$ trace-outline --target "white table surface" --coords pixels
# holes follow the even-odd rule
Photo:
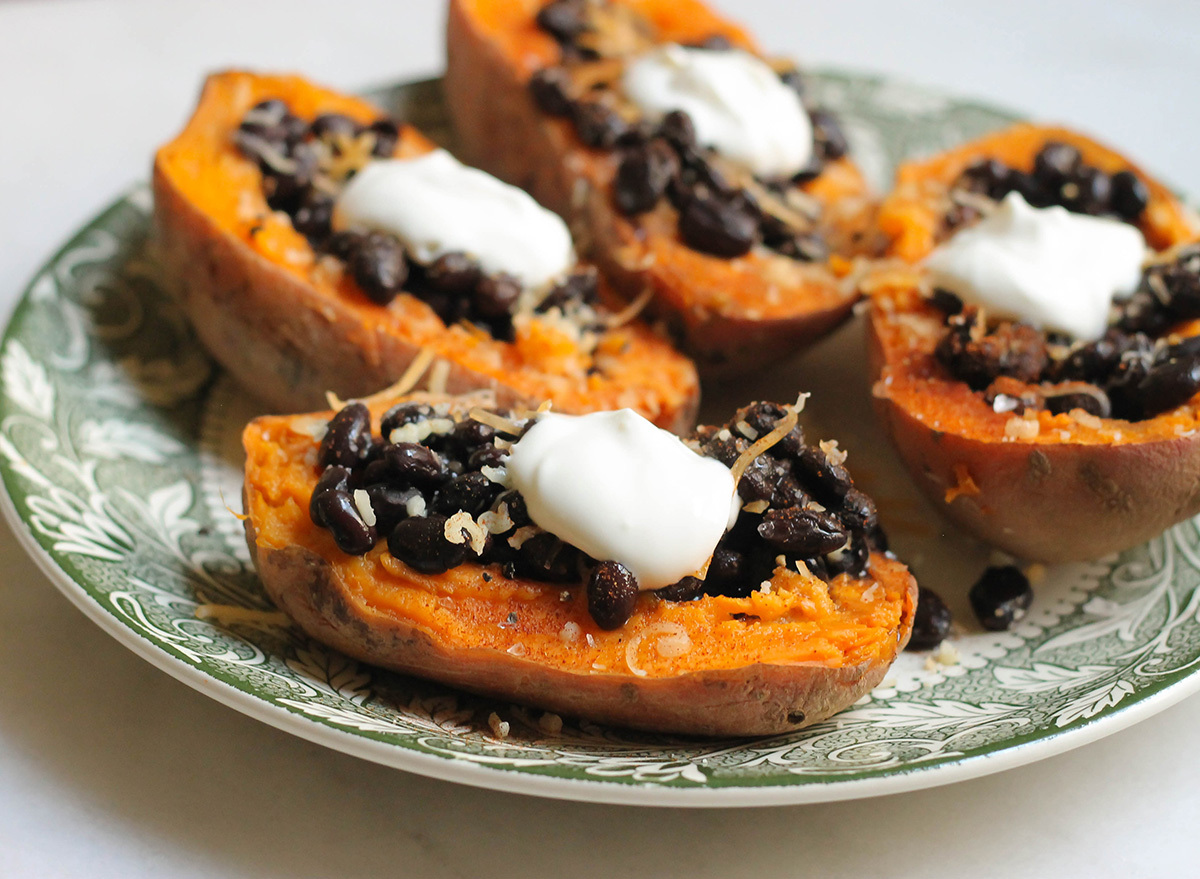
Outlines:
[[[733,811],[646,810],[545,801],[461,787],[386,769],[306,743],[241,716],[166,676],[112,641],[55,591],[0,526],[0,877],[347,877],[670,876],[705,877],[846,876],[1195,876],[1200,822],[1200,698],[1195,697],[1108,739],[1036,764],[955,786],[835,805]],[[148,171],[150,152],[184,121],[204,71],[230,65],[294,69],[344,89],[438,72],[442,56],[440,2],[345,0],[336,3],[236,0],[0,0],[0,312],[7,313],[35,268],[75,226]],[[1024,109],[1037,118],[1067,120],[1120,146],[1185,190],[1200,194],[1200,117],[1194,108],[1200,73],[1200,3],[1164,0],[976,3],[721,1],[775,49],[814,63],[880,71]]]

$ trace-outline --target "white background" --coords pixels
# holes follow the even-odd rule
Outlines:
[[[55,592],[0,524],[0,877],[359,877],[660,876],[703,877],[848,876],[1196,876],[1200,814],[1200,698],[1195,697],[1111,738],[1034,765],[946,788],[834,805],[735,811],[648,810],[551,802],[459,787],[389,770],[313,746],[245,718],[170,679],[113,642]],[[293,69],[346,90],[440,70],[442,3],[362,0],[323,3],[177,0],[0,0],[0,312],[6,314],[31,273],[70,232],[129,183],[147,177],[151,151],[184,121],[204,71],[229,65]],[[1068,121],[1119,146],[1183,190],[1200,194],[1200,3],[1165,0],[977,3],[724,0],[718,4],[750,25],[768,48],[814,63],[883,72],[1019,108],[1040,119]]]

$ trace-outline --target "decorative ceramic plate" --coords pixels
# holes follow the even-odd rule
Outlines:
[[[561,728],[536,713],[360,665],[311,641],[271,607],[252,572],[233,507],[240,506],[240,429],[259,409],[211,363],[160,284],[149,240],[148,189],[138,186],[89,223],[37,274],[13,316],[0,352],[0,463],[15,531],[57,587],[122,643],[181,680],[240,711],[305,738],[394,767],[464,783],[546,796],[632,804],[716,806],[798,803],[875,795],[955,781],[1038,759],[1121,729],[1200,688],[1200,535],[1192,522],[1122,556],[1046,570],[1030,614],[1009,633],[983,633],[972,627],[964,593],[988,558],[988,552],[942,523],[917,495],[871,424],[860,325],[853,323],[803,358],[736,388],[708,388],[707,415],[723,421],[737,404],[752,398],[792,398],[799,389],[812,390],[807,431],[842,441],[857,479],[876,497],[895,546],[921,579],[945,595],[963,626],[936,655],[906,654],[878,689],[841,715],[800,732],[765,739],[710,741],[632,733],[569,720]],[[859,160],[880,187],[900,156],[938,149],[1012,120],[1008,114],[908,86],[859,76],[824,74],[812,78],[818,100],[842,114]],[[444,141],[448,137],[436,81],[381,90],[375,97]]]

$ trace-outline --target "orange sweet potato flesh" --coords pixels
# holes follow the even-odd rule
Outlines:
[[[1200,396],[1171,411],[1139,423],[1041,411],[1025,425],[1011,413],[996,414],[980,393],[953,379],[932,355],[943,329],[943,315],[921,300],[921,267],[894,264],[882,267],[867,281],[872,303],[868,332],[875,407],[918,486],[947,516],[980,539],[1025,559],[1053,562],[1093,558],[1144,542],[1173,524],[1200,512]],[[1187,211],[1165,188],[1111,150],[1069,130],[1021,124],[924,161],[904,164],[898,171],[896,190],[881,205],[878,222],[891,241],[890,254],[912,264],[924,257],[939,240],[947,190],[965,167],[979,158],[996,158],[1013,167],[1029,171],[1035,155],[1047,141],[1067,142],[1080,148],[1084,161],[1110,172],[1131,168],[1146,182],[1152,198],[1140,226],[1150,246],[1161,251],[1196,237],[1196,227]]]
[[[674,209],[665,204],[637,218],[624,217],[614,206],[609,192],[617,163],[615,154],[583,146],[569,122],[542,114],[529,96],[527,84],[534,71],[559,62],[558,44],[535,24],[535,15],[545,0],[451,0],[448,13],[445,94],[464,154],[483,168],[530,191],[538,200],[570,220],[590,254],[617,287],[632,297],[651,287],[656,313],[668,320],[684,347],[707,372],[742,372],[802,348],[830,332],[848,316],[856,297],[853,285],[841,283],[829,265],[800,263],[759,247],[732,261],[698,252],[680,241]],[[824,204],[821,228],[834,250],[844,256],[853,254],[873,206],[864,179],[853,162],[841,158],[803,189]],[[650,22],[660,42],[692,42],[717,33],[752,51],[755,47],[748,33],[695,0],[614,0],[632,8]]]
[[[307,510],[316,479],[314,433],[333,413],[255,419],[245,430],[246,474],[244,494],[248,543],[262,581],[271,598],[311,636],[361,660],[471,691],[570,715],[642,729],[713,736],[772,734],[800,728],[846,708],[877,684],[909,638],[916,601],[916,583],[901,562],[881,554],[872,555],[871,576],[856,580],[843,575],[830,584],[792,570],[776,570],[769,595],[756,592],[748,598],[710,597],[674,604],[644,592],[631,619],[617,631],[602,631],[590,620],[583,588],[554,585],[504,578],[498,565],[465,564],[437,576],[422,575],[387,554],[384,542],[362,558],[340,554],[327,531],[313,526]],[[375,417],[387,406],[375,403]]]
[[[510,345],[461,325],[447,327],[423,301],[403,293],[385,307],[368,300],[334,260],[319,258],[285,214],[272,212],[265,204],[258,167],[240,154],[230,138],[246,111],[263,99],[282,98],[299,117],[310,119],[323,112],[341,112],[363,122],[378,118],[381,112],[363,101],[322,89],[297,76],[272,76],[232,71],[209,77],[194,114],[182,132],[156,154],[153,177],[156,226],[164,262],[198,335],[214,355],[248,390],[279,410],[299,411],[323,406],[326,390],[348,398],[372,393],[393,383],[422,349],[431,349],[449,365],[444,389],[452,393],[481,388],[493,389],[502,403],[534,406],[549,398],[565,413],[630,406],[666,429],[683,430],[693,423],[700,389],[693,364],[640,322],[605,331],[592,358],[566,335],[545,322],[533,321]],[[420,155],[434,145],[408,125],[397,146],[397,157]]]

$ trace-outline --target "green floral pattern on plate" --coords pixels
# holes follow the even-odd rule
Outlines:
[[[1200,534],[1191,522],[1142,547],[1096,563],[1061,566],[1048,573],[1030,615],[1007,634],[962,633],[953,640],[958,659],[945,664],[906,654],[880,689],[838,717],[797,733],[754,741],[703,741],[638,734],[569,720],[559,731],[533,710],[495,703],[361,665],[306,638],[269,604],[250,567],[239,524],[227,507],[240,498],[240,428],[259,410],[211,362],[159,281],[149,240],[149,191],[139,186],[92,221],[38,272],[12,317],[0,354],[0,465],[18,532],[57,586],[114,635],[147,658],[216,698],[287,730],[383,763],[474,784],[559,797],[637,803],[719,805],[820,801],[943,783],[1062,750],[1123,726],[1196,689],[1200,643]],[[828,73],[813,76],[813,94],[842,114],[857,156],[875,185],[884,186],[898,157],[938,149],[1012,120],[1008,114],[906,85],[853,75]],[[373,97],[444,142],[451,142],[436,81],[379,90]],[[498,737],[487,722],[493,712],[509,724],[508,736]],[[240,609],[204,616],[208,605]]]

